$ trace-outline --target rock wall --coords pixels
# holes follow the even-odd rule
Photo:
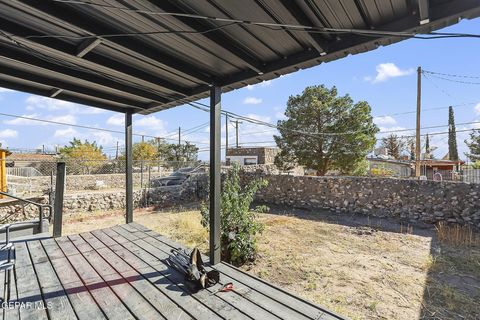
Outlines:
[[[134,191],[133,197],[135,208],[149,206],[153,205],[165,207],[197,201],[205,199],[208,193],[208,176],[205,174],[198,174],[185,181],[183,185],[154,188]],[[79,213],[112,210],[125,209],[126,197],[124,191],[94,191],[90,192],[83,192],[72,194],[66,194],[64,197],[64,214],[67,215]],[[20,221],[39,218],[39,213],[37,207],[32,205],[23,206],[22,202],[16,201],[5,201],[0,203],[0,223]],[[48,196],[42,196],[28,199],[38,203],[48,203]]]
[[[245,174],[244,179],[250,179],[261,176],[269,181],[269,186],[257,193],[256,200],[272,204],[280,204],[305,208],[319,208],[334,211],[338,213],[357,213],[381,217],[395,217],[411,221],[422,221],[428,223],[434,223],[440,221],[446,221],[451,223],[470,224],[480,229],[480,184],[475,184],[410,180],[387,178],[353,177],[323,177]]]
[[[254,178],[263,177],[269,181],[269,185],[257,193],[256,200],[268,204],[277,204],[305,208],[330,210],[339,213],[356,213],[381,217],[392,217],[410,221],[422,221],[428,223],[443,221],[451,223],[468,224],[480,228],[480,184],[407,180],[387,178],[353,177],[324,177],[276,175],[252,172],[241,175],[243,183]],[[167,206],[183,204],[194,201],[204,200],[208,194],[208,174],[199,174],[193,176],[181,186],[162,187],[136,191],[134,195],[134,203],[136,207],[146,205]],[[125,195],[123,191],[117,192],[95,191],[88,193],[84,192],[65,196],[64,214],[73,214],[77,212],[90,212],[125,208]],[[25,214],[18,202],[0,203],[0,220],[13,221],[38,218],[38,210],[31,205],[25,207]],[[46,202],[46,198],[38,198],[33,200]]]

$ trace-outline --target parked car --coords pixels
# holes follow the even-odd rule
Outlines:
[[[197,167],[189,167],[181,168],[177,170],[168,176],[166,177],[162,177],[151,180],[150,187],[172,186],[177,185],[181,185],[186,180],[194,173],[202,172],[203,169],[201,165]]]

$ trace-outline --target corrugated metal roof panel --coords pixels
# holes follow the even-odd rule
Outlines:
[[[225,92],[295,71],[399,41],[401,38],[375,38],[352,34],[331,35],[269,26],[260,26],[207,19],[164,15],[165,11],[213,17],[320,27],[353,28],[394,31],[428,31],[437,29],[457,22],[459,17],[476,17],[480,15],[480,0],[429,0],[429,23],[420,26],[417,2],[410,0],[244,0],[166,0],[162,1],[142,0],[122,1],[118,0],[62,3],[53,1],[19,0],[0,2],[0,29],[5,36],[0,36],[0,57],[4,66],[8,60],[8,73],[2,75],[0,84],[12,88],[49,96],[53,90],[63,89],[56,97],[118,111],[127,108],[135,108],[135,112],[149,113],[206,97],[212,84],[223,86]],[[118,34],[128,32],[136,35],[101,38],[106,34]],[[24,63],[31,65],[31,80]],[[94,38],[75,39],[70,36],[89,36]],[[41,78],[38,70],[46,70]],[[53,38],[48,35],[68,36]],[[94,41],[96,36],[102,41]],[[62,88],[61,78],[65,80]]]

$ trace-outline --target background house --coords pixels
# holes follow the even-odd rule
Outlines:
[[[227,150],[226,162],[228,166],[235,161],[241,165],[271,164],[273,164],[275,157],[278,153],[279,149],[275,147],[240,147],[238,148],[232,148]]]
[[[383,176],[406,177],[411,177],[412,173],[411,161],[406,161],[390,159],[376,158],[366,158],[369,163],[369,173],[372,175]]]

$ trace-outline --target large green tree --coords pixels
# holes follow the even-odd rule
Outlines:
[[[369,104],[364,101],[354,103],[349,95],[339,96],[336,87],[330,89],[322,85],[306,87],[301,94],[289,97],[285,114],[288,119],[278,121],[278,130],[280,135],[274,137],[277,145],[282,150],[277,156],[277,163],[294,162],[317,171],[317,175],[325,175],[328,170],[335,169],[347,173],[352,173],[362,165],[367,154],[373,147],[376,141],[375,135],[378,131],[377,126],[373,123]]]
[[[455,161],[459,160],[457,144],[456,137],[456,129],[455,124],[453,107],[449,105],[449,116],[448,123],[449,127],[448,132],[448,139],[449,155],[449,159]]]
[[[470,134],[470,140],[465,140],[465,143],[469,149],[469,152],[464,154],[468,157],[471,162],[475,163],[479,161],[480,161],[480,129],[475,129],[477,130],[473,130]]]

